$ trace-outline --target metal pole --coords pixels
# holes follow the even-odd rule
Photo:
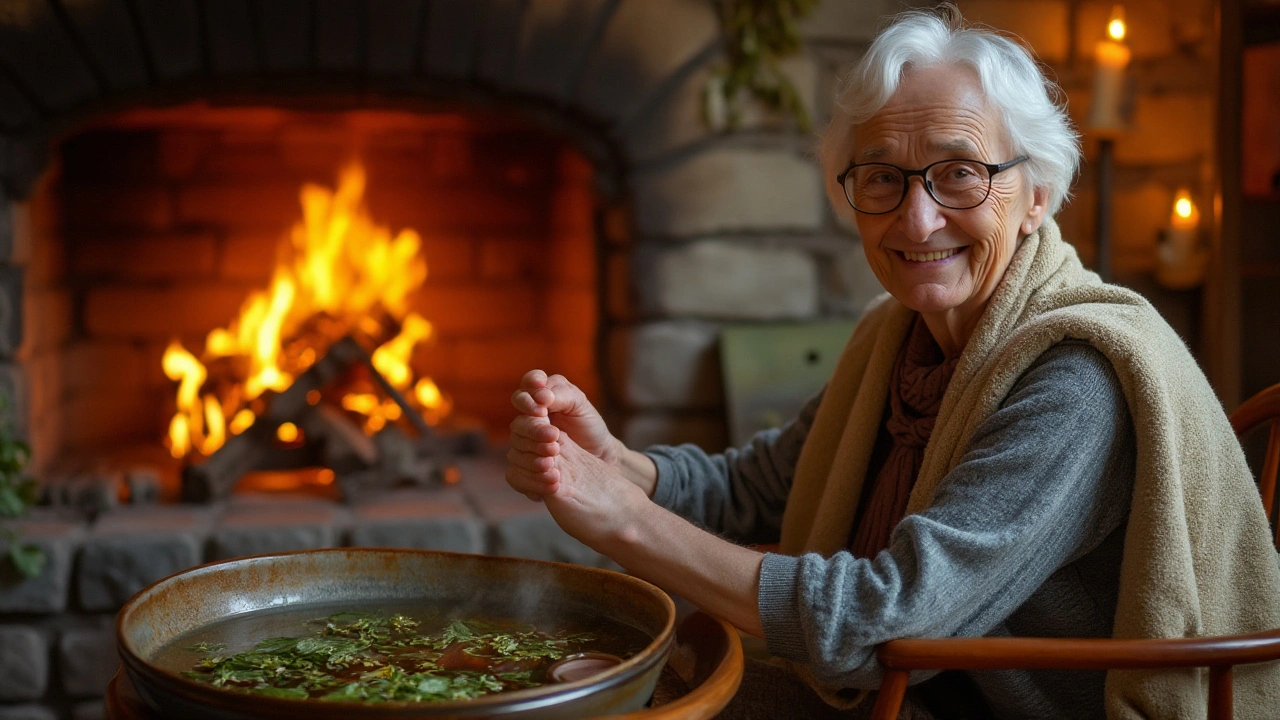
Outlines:
[[[1099,147],[1096,171],[1096,219],[1095,229],[1096,247],[1095,270],[1104,282],[1111,282],[1111,219],[1113,147],[1113,140],[1103,137],[1099,142]]]

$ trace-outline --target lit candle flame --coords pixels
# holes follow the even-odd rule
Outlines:
[[[1108,35],[1115,41],[1121,41],[1125,38],[1126,32],[1126,25],[1124,21],[1124,14],[1122,6],[1116,4],[1113,8],[1107,28]]]
[[[1171,225],[1176,228],[1196,228],[1199,224],[1199,212],[1194,203],[1188,190],[1179,188],[1175,196],[1171,218]]]

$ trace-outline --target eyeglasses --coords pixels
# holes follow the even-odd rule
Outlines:
[[[920,176],[928,193],[940,206],[958,210],[970,209],[983,203],[990,194],[993,176],[1027,160],[1028,156],[1020,156],[1005,163],[992,164],[966,159],[951,159],[935,162],[920,170],[908,170],[886,163],[865,163],[853,164],[836,178],[843,188],[848,202],[858,212],[870,215],[885,214],[898,208],[906,197],[911,177]]]

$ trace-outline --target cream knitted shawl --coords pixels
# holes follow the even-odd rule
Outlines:
[[[961,460],[978,425],[996,410],[1018,379],[1040,354],[1066,337],[1088,341],[1110,360],[1121,382],[1136,430],[1136,476],[1124,550],[1113,635],[1119,638],[1205,636],[1257,632],[1280,627],[1280,570],[1253,479],[1218,399],[1180,339],[1141,295],[1104,283],[1084,268],[1051,219],[1040,230],[1024,239],[965,348],[945,396],[908,507],[908,514],[926,510],[949,470]],[[882,416],[892,362],[915,314],[887,296],[875,303],[857,327],[838,364],[799,459],[783,522],[781,550],[787,553],[818,552],[826,557],[846,547],[857,503]],[[1106,704],[1109,718],[1204,718],[1207,698],[1207,670],[1109,671]],[[1236,718],[1280,718],[1280,663],[1237,667],[1235,677]],[[830,701],[842,704],[841,697],[819,688]]]

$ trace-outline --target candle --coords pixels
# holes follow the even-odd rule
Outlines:
[[[1157,249],[1156,277],[1159,282],[1167,287],[1178,289],[1186,289],[1194,287],[1202,282],[1207,265],[1207,250],[1199,245],[1199,226],[1200,216],[1188,190],[1179,188],[1175,196],[1169,226],[1161,231],[1162,240]]]
[[[1130,50],[1123,42],[1126,32],[1122,7],[1118,5],[1113,8],[1107,31],[1108,37],[1095,44],[1095,72],[1092,103],[1088,123],[1091,127],[1101,130],[1119,130],[1123,127],[1122,108],[1125,85],[1125,71],[1131,56]]]

